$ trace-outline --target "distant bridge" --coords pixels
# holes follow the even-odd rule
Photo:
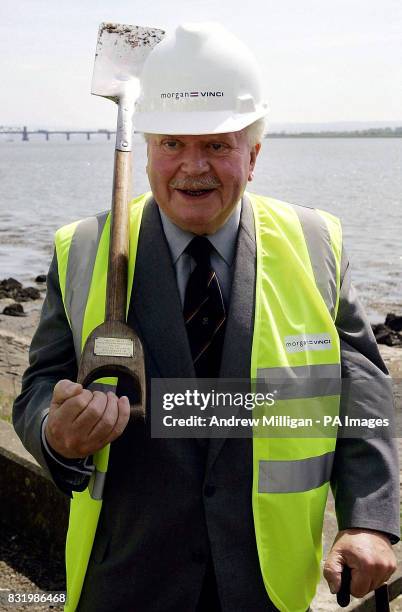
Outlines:
[[[266,138],[402,138],[402,126],[393,128],[388,127],[382,128],[372,128],[364,130],[342,131],[299,132],[294,133],[282,131],[280,132],[271,132],[265,135]],[[105,129],[91,130],[48,130],[44,129],[36,130],[28,130],[26,126],[22,128],[9,128],[4,126],[0,126],[0,134],[13,135],[17,134],[22,136],[22,141],[29,141],[29,135],[43,135],[48,142],[50,135],[65,135],[68,142],[70,139],[71,135],[82,134],[86,135],[86,139],[90,140],[91,135],[106,135],[108,141],[117,132]]]
[[[104,129],[94,130],[47,130],[43,129],[39,130],[28,130],[26,126],[21,129],[14,128],[10,129],[6,129],[0,128],[0,134],[13,135],[17,134],[22,136],[22,141],[29,141],[29,135],[44,135],[46,140],[49,140],[50,135],[66,135],[66,140],[70,140],[70,135],[81,134],[85,134],[87,140],[90,140],[91,135],[99,135],[105,134],[108,140],[110,140],[112,134],[113,136],[117,132]]]

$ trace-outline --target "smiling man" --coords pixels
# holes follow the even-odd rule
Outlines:
[[[147,151],[148,159],[147,170],[152,192],[162,211],[178,226],[195,234],[213,234],[226,222],[243,195],[247,182],[252,180],[256,159],[261,146],[261,142],[252,142],[248,132],[246,127],[238,132],[195,136],[147,135]]]
[[[390,438],[257,438],[183,439],[151,437],[149,418],[143,423],[129,421],[128,389],[119,384],[115,393],[74,384],[80,352],[73,340],[94,328],[96,308],[103,299],[98,281],[105,278],[108,239],[104,232],[107,213],[58,230],[55,255],[48,276],[48,290],[39,327],[33,340],[21,394],[14,405],[14,424],[25,445],[64,492],[72,495],[67,549],[68,611],[95,612],[305,612],[312,601],[320,574],[322,523],[329,486],[334,492],[339,531],[323,570],[332,592],[339,591],[343,566],[352,568],[351,593],[359,598],[386,581],[396,568],[391,544],[399,540],[399,474],[396,447]],[[287,406],[296,411],[312,403],[321,414],[351,414],[357,405],[369,417],[388,415],[393,408],[389,380],[369,325],[353,289],[339,221],[330,214],[247,193],[261,147],[266,112],[258,66],[247,48],[218,24],[184,24],[154,48],[143,67],[141,97],[135,110],[135,126],[147,138],[147,171],[152,192],[133,200],[131,212],[131,253],[135,253],[133,288],[129,299],[127,321],[137,332],[144,345],[149,415],[151,379],[224,378],[282,382]],[[363,395],[339,394],[340,377],[365,382]],[[75,268],[85,255],[90,274],[78,275]],[[325,338],[317,351],[316,339]]]

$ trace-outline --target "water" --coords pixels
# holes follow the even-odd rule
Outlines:
[[[249,186],[252,191],[294,203],[318,207],[338,215],[343,223],[345,244],[351,258],[354,282],[372,321],[380,321],[388,310],[399,310],[402,315],[402,195],[401,191],[402,139],[272,139],[265,142],[257,163],[255,181]],[[40,137],[27,143],[18,140],[0,143],[0,278],[12,276],[25,283],[30,283],[37,274],[46,272],[51,256],[54,231],[62,225],[110,207],[112,182],[113,142],[97,136],[89,142],[77,136],[68,142],[59,138],[46,142]],[[149,190],[145,172],[146,159],[145,144],[137,143],[134,150],[134,195]]]

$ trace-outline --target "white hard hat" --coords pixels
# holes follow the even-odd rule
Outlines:
[[[263,99],[261,75],[255,57],[243,43],[218,23],[191,23],[179,25],[173,34],[167,36],[155,46],[144,63],[141,78],[141,93],[136,105],[134,116],[134,125],[137,132],[164,134],[202,134],[223,133],[241,130],[266,114],[269,107]]]

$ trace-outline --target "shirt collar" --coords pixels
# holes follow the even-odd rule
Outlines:
[[[239,201],[226,223],[213,234],[207,236],[211,243],[219,254],[225,261],[228,266],[231,266],[235,255],[236,239],[240,221],[241,209],[241,201]],[[164,212],[159,208],[164,231],[174,263],[175,264],[195,235],[188,231],[183,230],[170,220]]]

